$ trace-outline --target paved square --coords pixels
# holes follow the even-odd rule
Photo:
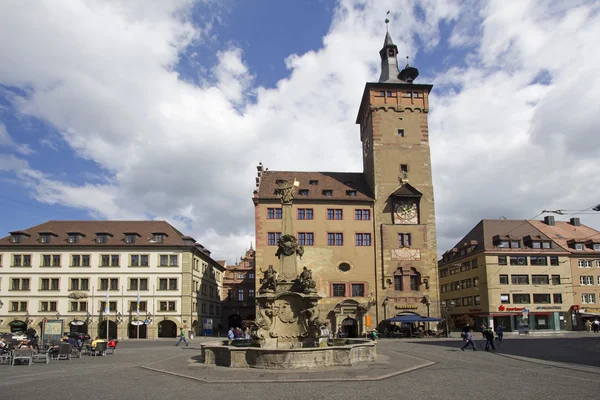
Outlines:
[[[26,366],[0,365],[0,392],[3,398],[44,399],[48,400],[78,397],[142,400],[176,397],[222,399],[253,399],[274,398],[297,399],[343,399],[409,397],[413,399],[518,398],[540,399],[551,398],[595,398],[600,386],[600,337],[583,336],[531,338],[507,338],[497,353],[481,351],[460,351],[461,340],[455,339],[409,340],[379,340],[378,353],[382,355],[376,364],[358,367],[305,371],[288,371],[241,370],[204,366],[199,363],[199,345],[204,339],[194,339],[190,347],[175,347],[173,341],[122,341],[115,356],[93,357]]]

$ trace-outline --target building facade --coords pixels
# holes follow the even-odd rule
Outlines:
[[[517,330],[525,322],[530,330],[571,330],[581,326],[581,320],[586,306],[594,307],[598,290],[594,290],[595,283],[600,282],[593,269],[597,260],[600,269],[600,254],[593,238],[600,233],[590,228],[581,226],[576,218],[570,222],[557,222],[550,216],[541,221],[515,220],[483,220],[476,226],[452,249],[445,252],[439,263],[440,285],[440,296],[446,303],[455,305],[449,312],[454,317],[465,315],[474,318],[476,328],[484,323],[493,327],[502,324],[508,331]],[[580,284],[580,276],[589,276],[585,271],[591,271],[590,286],[586,277],[584,286]],[[575,243],[581,243],[586,247],[576,251]],[[581,315],[576,315],[579,309],[583,311]]]
[[[235,265],[226,265],[223,282],[222,303],[222,320],[221,324],[223,332],[231,327],[241,327],[244,325],[243,321],[255,321],[255,306],[254,301],[256,292],[255,265],[255,250],[251,247],[246,252]]]
[[[271,265],[277,268],[278,260],[275,254],[282,227],[281,203],[275,193],[277,184],[285,181],[298,183],[293,204],[293,229],[299,243],[304,246],[304,253],[298,265],[311,269],[322,299],[319,305],[321,315],[328,318],[334,331],[341,327],[348,336],[358,336],[378,326],[381,321],[401,313],[435,316],[439,315],[436,263],[437,258],[434,204],[427,119],[431,86],[413,83],[419,72],[408,64],[402,71],[398,71],[397,50],[388,33],[380,52],[381,72],[379,82],[366,84],[356,122],[359,126],[363,153],[363,173],[270,171],[258,165],[257,187],[254,193],[257,273]]]
[[[569,328],[580,330],[585,329],[584,320],[600,319],[600,232],[587,226],[581,224],[580,218],[571,218],[569,222],[563,221],[555,221],[553,217],[548,217],[543,221],[530,221],[534,226],[548,236],[563,249],[569,252],[569,265],[571,272],[571,278],[568,292],[572,305],[569,315]]]
[[[175,337],[180,327],[189,330],[198,326],[198,304],[204,301],[197,288],[203,284],[214,285],[213,278],[202,273],[203,269],[217,271],[223,270],[210,256],[210,252],[190,237],[186,236],[164,221],[51,221],[20,231],[15,231],[0,240],[0,331],[20,331],[27,327],[32,327],[41,332],[45,321],[54,320],[63,321],[64,331],[75,331],[87,333],[91,336],[108,336],[122,338],[142,338]],[[216,292],[210,302],[221,303]]]

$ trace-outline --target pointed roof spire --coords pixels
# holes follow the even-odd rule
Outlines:
[[[386,28],[386,32],[383,47],[379,52],[381,60],[381,74],[378,82],[390,82],[399,83],[398,74],[399,73],[397,59],[398,48],[393,42],[389,33],[388,25],[390,21],[389,18],[385,18]],[[389,10],[386,15],[390,14]]]
[[[389,33],[389,31],[387,31],[386,34],[384,41],[383,47],[390,46],[394,46],[394,44]]]

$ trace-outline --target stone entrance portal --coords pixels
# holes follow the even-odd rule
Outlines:
[[[358,336],[358,324],[356,320],[352,318],[348,317],[342,321],[342,332],[344,333],[344,337],[349,338],[357,338]]]

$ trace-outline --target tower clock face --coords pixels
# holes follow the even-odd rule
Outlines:
[[[367,157],[370,151],[370,138],[367,137],[364,141],[363,144],[363,154],[365,158]]]
[[[396,203],[394,211],[394,224],[418,224],[418,209],[416,201],[403,201]]]

